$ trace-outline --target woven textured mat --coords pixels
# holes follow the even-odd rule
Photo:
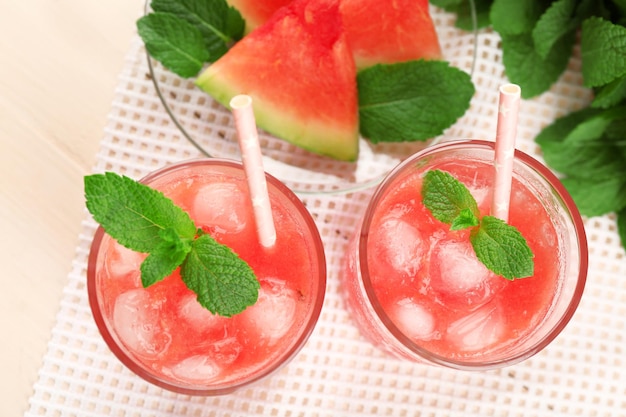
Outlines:
[[[350,193],[300,193],[315,218],[325,244],[328,266],[328,288],[322,315],[313,335],[298,356],[278,373],[252,387],[221,397],[192,397],[170,393],[152,386],[125,369],[104,344],[92,319],[87,300],[85,281],[88,250],[95,225],[87,213],[56,321],[26,416],[251,416],[511,416],[626,416],[626,255],[620,245],[614,217],[606,216],[585,220],[591,252],[588,282],[580,307],[567,328],[547,349],[523,363],[503,370],[484,372],[463,372],[404,362],[386,356],[362,338],[344,308],[338,286],[338,273],[348,239],[365,208],[372,188]],[[140,38],[134,38],[121,74],[94,171],[112,170],[137,178],[166,164],[200,156],[199,152],[184,136],[170,118],[155,91]],[[505,82],[497,34],[479,33],[473,77],[477,90],[468,113],[445,133],[447,137],[492,139],[496,122],[498,87]],[[580,60],[573,58],[566,72],[548,93],[521,104],[518,134],[518,148],[541,159],[532,138],[557,117],[587,105],[591,97],[589,91],[581,87]],[[192,132],[221,138],[233,136],[233,123],[227,112],[188,84],[154,68],[168,98],[177,98],[183,107],[176,110]],[[268,161],[270,172],[299,184],[291,168]],[[463,51],[446,57],[462,69],[471,71],[472,57]],[[449,45],[448,51],[472,49],[473,36]],[[382,169],[398,161],[384,159]],[[215,153],[227,153],[230,144]],[[302,177],[312,177],[306,168]],[[311,189],[325,191],[319,184]]]

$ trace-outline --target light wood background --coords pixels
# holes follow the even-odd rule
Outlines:
[[[24,415],[40,367],[78,240],[81,223],[85,215],[81,177],[92,170],[119,74],[131,39],[135,32],[135,22],[143,10],[143,0],[110,0],[97,2],[86,0],[0,0],[0,270],[0,416],[12,417]]]

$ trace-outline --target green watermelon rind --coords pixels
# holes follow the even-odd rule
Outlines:
[[[306,120],[271,102],[260,97],[253,92],[239,91],[235,83],[229,80],[226,75],[213,73],[210,66],[196,80],[196,85],[225,107],[230,109],[230,100],[235,96],[241,94],[249,94],[252,99],[254,113],[257,125],[266,132],[313,153],[330,157],[342,161],[353,162],[358,158],[359,138],[358,129],[354,129],[352,125],[346,126],[331,126],[328,121],[321,121],[310,118]]]

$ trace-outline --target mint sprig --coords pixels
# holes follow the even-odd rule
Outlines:
[[[189,215],[161,192],[128,177],[109,172],[90,175],[84,178],[86,205],[93,217],[113,239],[131,250],[149,254],[140,266],[142,286],[147,287],[165,278],[180,266],[182,279],[189,288],[196,293],[198,302],[214,314],[229,317],[240,312],[256,302],[260,285],[249,265],[230,249],[196,227]]]
[[[239,12],[227,4],[226,0],[153,0],[150,4],[153,10],[136,21],[138,32],[144,43],[149,54],[171,71],[184,78],[196,76],[206,62],[214,62],[227,52],[231,44],[242,38],[244,32],[245,22]]]
[[[436,219],[451,225],[451,230],[460,230],[470,228],[470,241],[478,259],[491,271],[509,280],[528,277],[534,275],[534,267],[533,254],[525,239],[516,228],[493,216],[480,216],[475,200],[465,185],[448,173],[440,170],[429,170],[424,177],[421,193],[424,205]]]

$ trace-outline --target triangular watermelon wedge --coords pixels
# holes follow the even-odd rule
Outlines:
[[[296,0],[275,13],[271,19],[238,42],[223,56],[204,71],[196,80],[196,84],[223,105],[228,106],[231,98],[238,94],[246,94],[252,97],[255,116],[259,127],[270,133],[308,150],[340,160],[354,161],[358,153],[358,104],[356,78],[356,69],[352,55],[347,45],[337,0]]]
[[[387,64],[422,59],[429,59],[440,60],[442,56],[437,34],[430,14],[428,0],[341,0],[340,7],[348,43],[353,53],[357,68],[361,69],[378,64]]]
[[[435,27],[430,14],[428,0],[336,0],[339,4],[348,43],[353,53],[357,69],[362,69],[378,64],[388,64],[423,59],[442,59],[441,49]],[[236,8],[245,19],[247,31],[265,23],[275,11],[294,0],[227,0],[229,4]]]
[[[268,21],[275,12],[282,7],[293,1],[294,0],[227,0],[227,3],[239,11],[244,18],[246,23],[246,34]]]

